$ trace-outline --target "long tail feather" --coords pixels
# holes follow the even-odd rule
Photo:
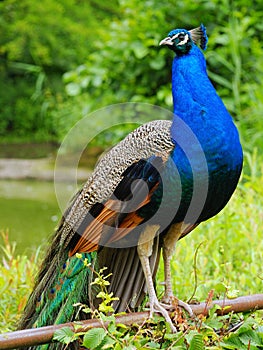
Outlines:
[[[28,301],[18,328],[23,329],[34,328],[44,326],[69,322],[75,319],[78,309],[73,305],[77,303],[89,304],[92,300],[89,296],[89,286],[92,279],[92,269],[86,266],[90,262],[93,266],[96,262],[97,252],[83,254],[81,259],[75,256],[69,257],[68,249],[62,249],[60,245],[60,240],[61,234],[58,230],[54,237],[51,245],[42,264],[33,289]],[[52,344],[26,348],[31,350],[60,349],[61,344]],[[67,349],[76,349],[77,345],[73,344]]]
[[[75,257],[68,258],[66,262],[62,266],[58,266],[57,276],[52,287],[45,290],[39,298],[36,309],[37,318],[32,327],[40,327],[44,325],[54,324],[58,324],[70,321],[70,318],[76,313],[73,305],[79,302],[88,302],[87,300],[83,300],[83,296],[87,297],[88,293],[87,293],[89,281],[90,270],[84,264],[82,260],[74,256]],[[92,254],[82,254],[83,258],[90,264],[92,260]]]

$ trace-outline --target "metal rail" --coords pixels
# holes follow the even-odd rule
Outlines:
[[[0,349],[17,349],[23,347],[33,346],[50,343],[56,330],[65,327],[70,327],[74,332],[75,330],[74,326],[76,322],[71,322],[58,325],[47,326],[38,328],[23,330],[0,334]],[[198,304],[192,304],[190,305],[195,315],[203,314],[207,315],[208,311],[215,305],[219,305],[222,309],[217,311],[218,314],[226,314],[232,312],[236,313],[263,309],[263,294],[254,294],[233,299],[215,300],[210,303],[205,302]],[[142,324],[145,320],[149,318],[149,312],[139,312],[135,313],[131,313],[119,316],[116,317],[116,323],[120,323],[128,325],[137,324]],[[78,332],[84,332],[89,330],[89,329],[102,326],[101,320],[85,320],[77,323],[82,328],[78,328]],[[107,327],[107,323],[103,323],[103,327]]]

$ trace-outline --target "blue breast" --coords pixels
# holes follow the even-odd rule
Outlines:
[[[187,214],[187,221],[203,221],[216,214],[226,205],[236,187],[241,172],[243,160],[242,150],[237,130],[231,117],[207,76],[204,56],[197,46],[193,46],[189,54],[175,57],[173,62],[172,77],[172,87],[175,115],[171,130],[171,136],[175,144],[175,148],[167,164],[163,180],[170,183],[171,193],[171,205],[178,203],[177,192],[180,185],[182,192],[180,205],[175,216],[175,221],[182,221]],[[177,171],[180,175],[180,180],[174,175]]]

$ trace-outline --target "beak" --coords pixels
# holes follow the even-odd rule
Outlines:
[[[160,41],[159,46],[164,45],[172,46],[173,44],[172,38],[170,37],[166,37],[166,38]]]

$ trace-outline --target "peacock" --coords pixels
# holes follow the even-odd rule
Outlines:
[[[170,264],[177,241],[189,233],[202,222],[214,216],[224,208],[236,188],[242,170],[243,156],[238,133],[230,115],[209,79],[206,70],[206,63],[202,50],[206,49],[208,39],[205,26],[201,25],[193,30],[179,29],[172,30],[160,43],[174,52],[172,71],[173,120],[154,120],[138,127],[104,155],[98,162],[92,175],[76,195],[66,211],[56,231],[42,264],[31,295],[26,306],[19,327],[23,329],[66,322],[76,319],[75,303],[83,303],[92,308],[97,308],[99,304],[96,291],[91,283],[96,276],[95,272],[103,267],[107,267],[107,273],[111,275],[108,291],[118,298],[113,305],[116,312],[138,310],[148,292],[150,315],[160,311],[175,333],[176,327],[172,322],[167,311],[174,302]],[[165,289],[162,301],[158,300],[154,283],[161,254],[164,262]],[[191,308],[185,302],[178,300],[178,304],[183,307],[191,314]],[[51,344],[47,349],[58,349],[57,344]],[[77,344],[72,344],[71,348],[77,348]],[[78,313],[79,318],[84,316]]]

